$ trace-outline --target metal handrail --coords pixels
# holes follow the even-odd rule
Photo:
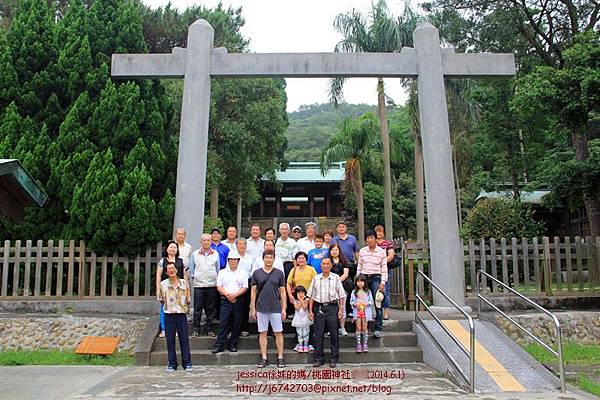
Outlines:
[[[559,359],[559,375],[561,390],[562,393],[566,393],[566,389],[564,367],[561,326],[557,317],[552,313],[533,301],[484,271],[480,269],[477,272],[477,296],[478,318],[484,317],[481,313],[481,299],[483,301],[519,328],[534,340]],[[554,322],[557,334],[557,351],[554,350],[540,339],[517,322],[485,298],[481,293],[481,276],[483,275],[492,280],[531,305],[535,308],[550,316]]]
[[[420,270],[416,270],[415,284],[416,288],[419,288],[419,276],[421,276],[460,312],[467,320],[469,325],[470,339],[470,351],[466,349],[462,343],[456,338],[442,322],[432,311],[419,294],[418,289],[415,292],[415,321],[420,324],[442,354],[459,375],[469,388],[470,393],[474,393],[475,381],[475,327],[472,317],[442,290],[426,275]],[[421,319],[418,314],[420,304],[422,304],[426,310],[449,336],[464,354],[469,358],[470,364],[469,377],[467,377],[452,357],[443,347],[427,327]]]

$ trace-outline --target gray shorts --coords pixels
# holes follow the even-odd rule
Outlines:
[[[259,333],[267,332],[269,324],[271,325],[273,332],[282,332],[283,330],[282,321],[282,317],[281,313],[265,313],[257,312],[257,324]]]

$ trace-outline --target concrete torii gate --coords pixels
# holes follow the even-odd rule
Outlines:
[[[413,32],[414,48],[404,48],[401,53],[278,53],[268,54],[242,53],[228,54],[225,48],[213,48],[214,31],[206,20],[197,20],[188,29],[187,49],[175,48],[171,54],[113,54],[111,74],[116,78],[185,78],[181,114],[176,190],[176,201],[174,227],[185,227],[192,245],[198,246],[203,227],[210,99],[211,77],[393,77],[418,79],[418,95],[427,199],[429,243],[432,279],[452,298],[460,305],[465,305],[464,268],[463,252],[458,232],[457,211],[452,169],[451,148],[444,79],[448,77],[472,77],[511,76],[515,74],[514,56],[510,54],[455,54],[453,49],[440,48],[438,29],[428,23],[422,24]],[[444,307],[451,305],[441,295],[434,293],[434,305]]]

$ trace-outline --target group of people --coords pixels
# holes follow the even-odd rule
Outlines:
[[[225,351],[236,352],[240,336],[249,336],[249,317],[256,319],[261,357],[258,368],[268,367],[267,334],[270,327],[275,337],[278,367],[285,367],[284,355],[283,320],[289,318],[297,333],[297,343],[294,350],[298,352],[314,352],[314,366],[322,366],[324,362],[324,337],[329,334],[331,351],[328,365],[334,369],[339,358],[339,336],[347,336],[344,319],[351,317],[356,326],[356,352],[368,352],[369,321],[374,321],[373,337],[382,337],[383,319],[388,319],[389,295],[388,265],[393,268],[395,257],[393,242],[385,239],[384,227],[378,226],[365,233],[366,247],[360,248],[355,237],[347,232],[347,224],[340,220],[336,225],[336,235],[330,229],[317,234],[315,222],[306,222],[304,238],[300,227],[282,223],[278,226],[279,238],[273,228],[266,229],[263,239],[260,224],[251,226],[250,238],[238,238],[236,227],[228,227],[224,241],[219,228],[214,228],[201,236],[199,249],[195,250],[186,241],[185,229],[180,228],[175,231],[175,240],[168,241],[163,256],[159,261],[156,276],[157,296],[161,303],[160,312],[161,336],[166,336],[168,355],[167,372],[174,371],[178,367],[175,349],[175,335],[179,336],[182,364],[185,370],[192,370],[187,314],[193,303],[192,337],[207,335],[215,338],[213,354]],[[203,332],[201,323],[204,312],[206,321]]]

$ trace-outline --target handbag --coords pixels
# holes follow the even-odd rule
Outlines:
[[[344,281],[343,280],[342,285],[346,293],[350,293],[354,288],[354,284],[351,278],[349,277]]]
[[[388,271],[389,270],[391,270],[397,268],[401,265],[402,261],[401,257],[397,254],[395,254],[393,260],[387,264]]]
[[[296,271],[296,267],[293,268],[292,282],[290,284],[292,295],[296,296],[295,295],[295,291],[296,287],[295,280]]]

